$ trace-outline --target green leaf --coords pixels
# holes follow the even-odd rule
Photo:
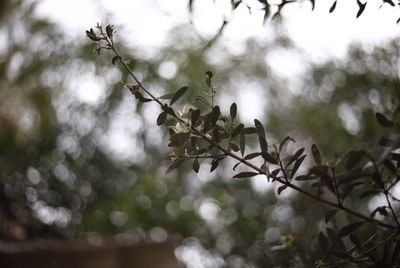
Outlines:
[[[112,59],[112,64],[115,65],[116,61],[121,60],[121,57],[117,55],[118,56],[114,56]]]
[[[343,237],[348,235],[353,232],[365,223],[363,222],[354,222],[356,223],[352,223],[340,229],[339,233],[338,231],[338,236]]]
[[[367,2],[363,3],[359,0],[357,0],[357,3],[359,7],[359,9],[357,13],[356,18],[357,18],[364,12]]]
[[[165,100],[170,99],[171,99],[174,95],[176,93],[168,93],[163,95],[157,98],[160,99],[167,99]]]
[[[328,223],[331,218],[336,215],[336,214],[338,210],[336,209],[333,209],[329,210],[325,217],[325,223]]]
[[[188,88],[189,87],[185,86],[183,87],[176,91],[176,92],[173,96],[170,101],[170,106],[174,103],[181,97],[182,97],[187,90]]]
[[[321,155],[319,150],[317,146],[315,145],[317,144],[313,144],[311,148],[312,153],[314,160],[317,163],[315,164],[321,165],[322,160],[321,159]]]
[[[167,113],[164,111],[160,113],[157,118],[157,125],[159,126],[161,125],[166,121],[167,117]]]
[[[266,138],[265,137],[265,130],[262,124],[259,120],[255,119],[254,120],[254,121],[256,129],[258,136]]]
[[[235,119],[237,115],[237,107],[236,103],[232,103],[230,107],[230,117],[233,119]]]
[[[252,127],[245,127],[243,130],[244,134],[252,134],[257,133],[256,128]]]
[[[330,9],[329,8],[329,13],[331,13],[335,10],[337,2],[336,0],[332,5]]]
[[[233,178],[246,178],[255,176],[260,174],[259,173],[253,172],[243,172],[239,173],[233,176]]]
[[[193,170],[197,173],[198,173],[200,166],[198,158],[195,158],[192,165]]]
[[[393,121],[389,120],[386,116],[380,113],[376,113],[376,119],[381,126],[384,127],[388,128],[393,127]]]
[[[229,146],[232,150],[236,152],[240,150],[239,146],[233,142],[231,142],[230,141]]]

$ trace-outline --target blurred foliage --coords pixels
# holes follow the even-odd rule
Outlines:
[[[134,243],[145,240],[161,241],[169,237],[177,237],[183,246],[191,247],[216,260],[221,257],[233,268],[252,264],[258,267],[290,267],[306,265],[323,256],[318,244],[318,231],[323,224],[327,208],[289,191],[278,197],[273,187],[260,188],[259,180],[232,179],[231,164],[222,165],[212,176],[208,174],[209,166],[203,165],[197,175],[188,166],[165,175],[169,161],[166,145],[167,131],[156,126],[158,107],[137,103],[120,81],[130,83],[127,72],[118,73],[107,58],[95,56],[95,46],[81,40],[70,40],[52,23],[34,15],[35,5],[20,1],[2,1],[0,39],[5,41],[0,49],[0,165],[0,235],[2,239],[24,240],[37,237],[82,238],[96,244],[104,237],[114,237],[119,243]],[[180,26],[171,33],[171,39],[154,58],[146,59],[137,51],[131,52],[129,64],[148,86],[161,95],[187,85],[190,89],[183,102],[190,102],[196,94],[205,89],[204,71],[213,70],[217,87],[217,99],[223,109],[224,101],[244,97],[243,92],[254,92],[266,100],[264,109],[267,133],[279,141],[291,131],[299,142],[316,142],[325,155],[334,157],[345,152],[355,144],[364,148],[374,143],[381,132],[374,118],[376,112],[392,111],[399,103],[391,103],[398,98],[397,64],[398,42],[391,42],[384,48],[363,49],[359,45],[351,49],[347,60],[329,62],[309,68],[300,95],[294,95],[285,89],[286,82],[274,74],[264,59],[267,54],[282,48],[296,52],[289,39],[281,35],[264,43],[248,39],[243,51],[235,56],[220,39],[211,45],[192,33],[188,27]],[[332,224],[338,226],[351,221],[347,215],[340,215]],[[125,42],[120,42],[121,51],[131,51]]]

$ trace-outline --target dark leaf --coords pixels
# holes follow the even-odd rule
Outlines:
[[[171,99],[174,95],[176,93],[168,93],[163,95],[159,97],[157,98],[159,99]]]
[[[287,166],[288,166],[295,161],[301,156],[304,151],[305,148],[301,148],[297,150],[293,155],[294,156],[291,156],[287,164]]]
[[[139,102],[149,102],[153,100],[148,98],[143,97],[143,96],[139,91],[135,91],[134,94],[136,98]]]
[[[192,125],[196,125],[196,123],[200,118],[201,113],[199,109],[194,109],[196,110],[192,110],[190,117],[191,115],[191,121]]]
[[[384,183],[383,183],[381,175],[377,172],[374,172],[372,176],[372,178],[375,184],[381,188],[385,187],[384,186]]]
[[[400,21],[400,17],[399,19],[397,19],[396,23],[397,25]]]
[[[362,244],[359,240],[356,235],[352,234],[350,234],[349,237],[350,240],[356,248],[357,250],[361,250],[362,246]]]
[[[245,152],[245,147],[246,143],[245,136],[243,132],[241,132],[240,137],[240,145],[239,143],[240,147],[241,155],[243,156]]]
[[[214,106],[211,113],[212,113],[211,118],[211,122],[213,128],[216,124],[220,116],[221,115],[219,106]]]
[[[289,136],[288,136],[286,137],[282,140],[282,141],[279,146],[279,152],[280,152],[285,144],[290,141],[295,142],[295,140]]]
[[[167,174],[169,173],[180,166],[183,162],[186,159],[184,158],[179,158],[176,160],[167,168],[166,173]]]
[[[260,136],[259,137],[259,142],[261,150],[261,151],[268,152],[268,144],[265,138],[266,137]]]
[[[330,241],[331,241],[333,249],[344,252],[346,249],[344,244],[342,240],[331,228],[327,228],[327,233]]]
[[[106,28],[106,32],[109,38],[112,39],[113,35],[113,26],[111,25],[107,25]]]
[[[304,160],[306,156],[307,155],[304,155],[302,156],[298,159],[296,161],[291,172],[291,173],[290,177],[292,178],[295,174]]]
[[[280,168],[278,168],[274,170],[270,173],[270,175],[272,178],[276,178],[280,171]]]
[[[199,162],[198,158],[195,158],[192,165],[193,170],[197,173],[198,173],[200,165]]]
[[[160,113],[157,118],[157,125],[159,126],[161,125],[166,121],[167,117],[167,113],[164,111]]]
[[[357,229],[365,223],[363,222],[354,222],[356,223],[352,223],[340,229],[339,233],[338,231],[338,236],[343,237],[348,235]]]
[[[357,0],[357,3],[359,7],[359,9],[357,13],[356,18],[357,18],[364,12],[367,2],[363,3],[359,0]]]
[[[264,159],[265,160],[270,163],[274,164],[278,164],[277,158],[276,160],[272,155],[265,151],[262,151],[261,154]]]
[[[178,147],[184,144],[188,138],[189,137],[189,133],[188,133],[181,132],[173,134],[170,138],[170,142],[169,146],[172,147]]]
[[[260,174],[259,173],[253,172],[243,172],[239,173],[233,176],[233,178],[246,178],[255,176]]]
[[[387,119],[388,118],[384,115],[380,113],[376,113],[376,118],[378,122],[382,127],[386,127],[388,128],[393,126],[393,122],[391,120]]]
[[[185,86],[183,87],[176,91],[176,92],[173,96],[170,101],[170,106],[174,103],[181,97],[182,97],[187,90],[188,88],[189,87]]]
[[[206,83],[209,88],[211,88],[211,78],[213,77],[213,73],[210,71],[208,71],[205,73],[206,77]]]
[[[315,166],[311,168],[310,167],[309,173],[312,174],[316,175],[320,177],[330,177],[328,173],[328,167],[324,165],[318,165],[320,166]]]
[[[211,165],[210,172],[212,172],[218,167],[219,161],[218,159],[213,159],[213,162],[212,160]]]
[[[312,6],[312,10],[314,10],[315,6],[315,0],[310,0]]]
[[[244,134],[252,134],[257,133],[256,128],[252,127],[245,127],[243,130]]]
[[[394,174],[398,173],[397,172],[397,169],[393,162],[388,159],[385,159],[383,162],[384,166],[388,169]]]
[[[173,115],[171,116],[175,116],[175,113],[173,109],[166,104],[165,104],[161,106],[162,110],[163,110],[168,114]]]
[[[244,126],[242,123],[240,124],[232,131],[231,136],[232,138],[239,134],[240,133],[241,133],[244,128]]]
[[[334,256],[344,259],[346,259],[352,256],[343,251],[332,249],[331,252]]]
[[[319,165],[321,165],[321,156],[320,152],[318,148],[314,143],[311,148],[312,154],[315,162]]]
[[[329,10],[330,14],[331,13],[335,10],[337,2],[336,0],[332,5],[330,9]]]
[[[237,107],[236,103],[232,103],[230,107],[230,117],[233,119],[235,119],[237,114]]]
[[[331,218],[336,215],[336,214],[338,210],[336,209],[333,209],[329,210],[325,217],[325,223],[328,223]]]
[[[256,152],[258,153],[251,153],[245,156],[244,158],[245,160],[249,160],[259,156],[262,154],[260,153]]]
[[[259,120],[255,119],[254,120],[254,121],[256,129],[258,136],[263,137],[265,137],[265,130],[262,124]]]
[[[297,176],[295,179],[295,180],[302,181],[312,180],[317,179],[317,177],[308,175],[299,175],[301,176]]]
[[[362,159],[365,155],[365,152],[363,151],[350,151],[347,156],[348,156],[347,160],[345,164],[345,167],[348,171],[354,168]]]
[[[236,163],[233,167],[234,172],[236,169],[242,162],[240,162]]]
[[[368,190],[364,192],[358,197],[362,198],[369,197],[367,196],[375,195],[379,193],[381,193],[377,190]]]
[[[322,250],[325,251],[325,252],[329,250],[329,242],[325,235],[321,232],[319,234],[319,244]]]
[[[114,56],[112,59],[112,64],[115,65],[115,63],[119,60],[121,60],[121,57],[119,56]]]
[[[229,146],[232,150],[236,152],[240,150],[239,146],[233,142],[231,142],[230,141]]]
[[[393,1],[391,0],[383,0],[384,3],[388,3],[390,5],[394,7],[395,5]]]
[[[285,185],[283,185],[279,187],[277,193],[278,191],[278,195],[280,195],[282,191],[286,189],[288,187]]]
[[[399,255],[400,251],[400,241],[398,240],[397,239],[396,244],[393,250],[392,257],[392,263],[394,263],[397,259]]]

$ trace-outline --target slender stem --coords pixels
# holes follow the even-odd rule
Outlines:
[[[290,182],[285,179],[279,178],[277,176],[274,180],[315,200],[319,202],[338,209],[344,211],[368,222],[376,224],[379,226],[384,227],[390,229],[397,229],[397,227],[391,224],[380,221],[369,217],[351,209],[340,204],[337,204],[328,200],[322,198],[309,192]],[[250,168],[256,171],[260,174],[265,175],[269,179],[265,171],[250,162],[228,150],[224,148],[205,134],[195,128],[196,127],[191,126],[190,128],[193,133],[199,136],[206,141],[218,149],[225,154],[225,155],[237,160],[245,165]],[[123,61],[121,56],[115,47],[112,41],[102,32],[102,36],[103,35],[110,46],[115,55],[119,57],[119,61],[128,72],[131,76],[144,92],[148,95],[156,102],[161,106],[165,105],[148,90],[142,84],[137,78],[133,72],[127,64]],[[177,116],[176,117],[177,120],[185,124],[185,121],[181,118]]]
[[[398,231],[399,233],[400,229],[400,223],[398,219],[391,203],[389,199],[389,194],[387,189],[384,189],[384,192],[388,206],[396,223]]]

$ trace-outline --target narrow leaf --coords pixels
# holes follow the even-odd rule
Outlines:
[[[244,158],[245,160],[249,160],[259,156],[262,154],[260,153],[256,152],[258,153],[251,153],[245,156]]]
[[[329,13],[331,13],[335,10],[337,2],[338,1],[335,1],[329,10]]]
[[[321,156],[320,152],[318,148],[314,143],[311,148],[312,153],[314,160],[317,163],[315,164],[321,165]]]
[[[191,115],[191,121],[192,125],[196,125],[196,123],[200,118],[201,113],[199,109],[194,109],[196,110],[192,110],[190,117]]]
[[[325,217],[325,223],[328,223],[331,218],[336,215],[336,214],[338,210],[337,209],[333,209],[329,211],[328,212]]]
[[[357,0],[357,1],[359,8],[358,12],[357,13],[356,18],[357,18],[364,12],[367,2],[363,3],[359,0]]]
[[[265,137],[265,130],[262,124],[259,120],[255,119],[254,120],[254,121],[256,129],[258,136],[263,137]]]
[[[363,151],[351,151],[348,153],[348,157],[346,162],[345,165],[346,170],[348,171],[354,168],[361,160],[364,156],[365,155]]]
[[[233,119],[235,119],[237,115],[237,107],[236,103],[232,103],[230,107],[230,117]]]
[[[262,151],[268,152],[268,144],[265,138],[266,137],[260,136],[259,137],[259,142],[261,150]]]
[[[276,160],[272,155],[265,151],[262,151],[261,154],[264,159],[265,160],[270,163],[274,164],[278,164],[277,158]]]
[[[288,187],[285,185],[283,185],[279,187],[278,190],[278,195],[280,195],[282,191],[286,189]]]
[[[240,124],[232,131],[231,136],[232,138],[239,134],[240,133],[241,133],[244,128],[244,126],[242,123]]]
[[[195,158],[192,165],[193,170],[197,173],[198,173],[200,165],[199,162],[198,158]]]
[[[259,173],[253,172],[243,172],[239,173],[233,176],[233,178],[246,178],[255,176],[260,174]]]
[[[219,161],[216,159],[214,159],[211,163],[210,173],[211,172],[212,172],[218,167]]]
[[[246,143],[245,136],[243,132],[241,132],[240,137],[240,144],[239,142],[240,147],[240,151],[242,156],[244,155],[245,151],[245,147]]]
[[[170,101],[170,106],[174,103],[181,97],[182,97],[187,90],[188,88],[189,87],[185,86],[183,87],[176,91],[176,92],[173,96]]]
[[[291,172],[291,179],[294,176],[297,171],[304,160],[306,156],[307,155],[304,155],[302,156],[297,160],[296,161]]]
[[[279,146],[279,151],[281,151],[283,147],[286,143],[290,141],[295,142],[295,140],[289,136],[285,137],[282,141]]]
[[[319,234],[319,244],[322,250],[325,251],[325,252],[329,250],[329,242],[325,235],[321,232]]]
[[[338,236],[343,237],[348,235],[353,232],[365,223],[363,222],[354,222],[356,223],[352,223],[340,229],[339,233],[338,231]]]
[[[330,241],[331,241],[333,249],[344,252],[346,249],[344,244],[342,240],[331,228],[327,228],[327,233]]]
[[[299,149],[292,155],[294,156],[291,156],[287,164],[287,166],[288,166],[295,161],[301,156],[305,149],[304,147]]]
[[[157,98],[159,99],[171,99],[175,93],[168,93],[163,95],[159,97]]]

